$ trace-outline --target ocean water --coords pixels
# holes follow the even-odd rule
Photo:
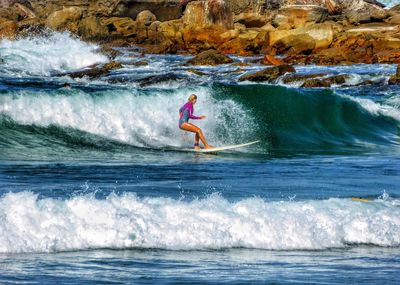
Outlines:
[[[265,68],[257,64],[241,67],[226,65],[215,67],[197,67],[204,75],[195,75],[184,63],[190,57],[178,55],[142,55],[136,48],[122,48],[117,59],[124,67],[97,79],[73,79],[62,74],[109,61],[96,45],[83,42],[65,33],[55,33],[39,37],[0,42],[0,283],[11,284],[257,283],[270,284],[397,284],[400,268],[400,87],[387,85],[388,77],[396,71],[396,65],[360,65],[327,67],[296,66],[298,73],[348,74],[346,85],[323,89],[302,89],[299,82],[287,86],[280,81],[270,84],[257,84],[237,81],[241,74]],[[208,116],[205,120],[194,122],[201,127],[210,143],[216,146],[260,140],[257,145],[218,155],[202,155],[176,151],[193,145],[193,136],[182,132],[177,126],[179,108],[191,93],[199,94],[194,114]],[[232,57],[237,61],[252,62],[258,58]],[[367,79],[375,85],[356,86]],[[368,202],[354,201],[351,197],[364,197]],[[144,59],[149,65],[135,65]],[[143,81],[150,76],[159,76],[155,79]]]

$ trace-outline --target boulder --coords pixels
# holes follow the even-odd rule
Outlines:
[[[388,16],[388,12],[383,8],[377,5],[369,3],[363,0],[334,0],[342,7],[341,12],[350,22],[355,24],[372,22],[377,21],[381,21]]]
[[[389,84],[391,85],[400,84],[400,63],[397,67],[396,74],[392,75],[389,80]]]
[[[328,82],[322,79],[307,79],[301,86],[301,87],[306,88],[322,88],[331,87],[331,84]]]
[[[223,55],[219,53],[215,50],[209,50],[201,53],[197,55],[193,58],[187,61],[185,65],[215,65],[232,63],[233,61],[232,59],[227,56]]]
[[[157,20],[155,15],[151,12],[147,10],[144,10],[138,14],[136,18],[136,23],[137,21],[138,25],[146,26],[150,26],[151,23]]]
[[[310,79],[312,79],[324,77],[328,74],[325,73],[319,73],[315,74],[294,74],[283,78],[283,83],[287,84],[295,82],[301,82]]]
[[[318,79],[317,78],[313,79],[308,79],[303,83],[301,87],[309,88],[318,87],[330,87],[333,85],[342,85],[346,83],[346,78],[347,80],[350,76],[348,75],[337,75],[329,77]]]
[[[87,10],[89,15],[98,16],[112,16],[120,14],[118,10],[119,10],[123,7],[120,6],[126,7],[127,4],[126,1],[120,0],[98,0],[94,1],[80,0],[76,0],[81,3],[88,5]]]
[[[113,61],[106,64],[93,67],[85,70],[74,72],[69,73],[59,74],[59,76],[69,76],[72,78],[78,78],[87,77],[91,79],[98,78],[109,73],[111,70],[118,69],[122,67],[122,64],[118,62]]]
[[[108,30],[108,32],[112,35],[121,35],[125,37],[133,36],[137,34],[137,22],[133,20],[130,18],[126,18],[112,17],[101,21],[102,26],[106,26]]]
[[[263,57],[262,63],[266,65],[283,65],[284,63],[284,61],[275,57],[271,55],[268,54]]]
[[[4,18],[0,18],[0,39],[3,38],[13,38],[16,36],[17,30],[17,26],[16,22]]]
[[[398,14],[396,14],[392,16],[388,19],[386,21],[387,23],[392,24],[400,25],[400,13]]]
[[[92,16],[89,16],[80,21],[78,28],[78,34],[84,38],[85,39],[103,39],[108,37],[109,36],[109,32],[107,26],[103,25],[100,20],[96,17]]]
[[[284,7],[279,10],[273,19],[272,23],[274,27],[279,27],[281,26],[289,28],[297,28],[304,27],[308,23],[320,23],[325,21],[328,15],[328,9],[319,6],[313,5],[290,5]]]
[[[36,17],[35,13],[32,10],[25,6],[19,3],[15,3],[14,6],[14,8],[18,14],[21,19],[31,19]]]
[[[83,9],[79,7],[68,7],[70,8],[65,8],[61,10],[56,11],[50,14],[47,18],[45,22],[46,26],[52,29],[57,30],[70,30],[74,32],[76,32],[78,28],[78,23],[77,23],[81,18],[83,14]]]
[[[233,18],[232,13],[229,7],[224,0],[209,0],[207,1],[194,1],[189,3],[186,8],[184,14],[182,18],[183,24],[185,29],[197,30],[214,26],[218,26],[224,29],[233,29]]]
[[[315,47],[316,44],[314,39],[310,36],[307,34],[297,34],[299,35],[293,34],[295,35],[289,35],[281,39],[274,43],[273,47],[276,48],[278,53],[295,54],[299,54],[301,53],[306,54],[310,54]]]
[[[260,82],[264,81],[271,82],[277,79],[281,76],[287,73],[292,73],[296,72],[294,68],[295,67],[293,67],[289,65],[280,65],[269,68],[267,68],[263,70],[257,72],[246,74],[240,77],[239,80],[242,81],[248,80],[249,81]]]
[[[333,40],[334,36],[334,32],[332,24],[328,23],[323,23],[321,24],[315,24],[309,25],[305,27],[291,30],[277,30],[269,32],[269,46],[273,46],[279,41],[289,36],[293,36],[290,38],[288,38],[288,42],[293,41],[297,38],[300,43],[302,38],[308,38],[308,45],[311,45],[311,38],[315,44],[314,49],[323,49],[328,48],[331,44]]]
[[[145,87],[150,85],[168,82],[175,81],[181,81],[185,79],[185,77],[172,73],[166,73],[168,74],[155,75],[146,77],[141,79],[137,81],[140,87]]]
[[[234,21],[235,23],[239,23],[245,25],[245,27],[250,28],[256,28],[254,27],[260,28],[264,26],[268,23],[270,19],[265,15],[261,15],[258,13],[242,13],[234,17]]]

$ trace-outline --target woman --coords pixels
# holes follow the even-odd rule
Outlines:
[[[180,129],[191,132],[195,133],[195,141],[194,148],[196,149],[200,149],[199,144],[199,140],[201,140],[204,145],[204,148],[207,149],[212,148],[212,146],[208,144],[200,128],[190,123],[189,124],[189,119],[203,119],[207,116],[202,116],[198,117],[193,115],[193,107],[194,105],[197,101],[197,95],[193,94],[191,95],[190,95],[187,103],[182,106],[179,110],[180,117],[179,121],[179,125]]]

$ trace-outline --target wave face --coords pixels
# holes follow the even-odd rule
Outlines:
[[[61,73],[81,69],[95,64],[104,63],[108,61],[107,57],[98,52],[98,46],[83,42],[67,33],[50,33],[44,36],[20,39],[16,41],[8,40],[4,39],[0,41],[0,56],[3,61],[1,65],[1,73],[18,76],[25,75],[49,76],[54,73]]]
[[[35,126],[47,129],[57,127],[61,129],[60,133],[66,133],[76,136],[81,136],[82,132],[99,136],[106,139],[139,147],[146,147],[157,148],[187,145],[189,140],[192,145],[192,138],[182,132],[178,127],[178,108],[185,103],[190,90],[176,91],[154,91],[147,93],[136,91],[120,91],[114,92],[101,92],[89,94],[82,92],[73,91],[69,94],[62,94],[43,92],[19,92],[1,97],[0,112],[3,117],[2,129],[13,129],[13,138],[3,137],[3,143],[11,145],[17,135],[14,130],[26,130],[26,126]],[[210,140],[217,143],[232,142],[241,137],[248,137],[252,131],[254,122],[252,118],[241,105],[230,99],[218,100],[214,99],[206,88],[199,88],[194,91],[199,95],[201,103],[196,110],[196,114],[207,114],[210,119],[199,122]],[[231,128],[235,129],[235,132],[230,132]]]
[[[220,196],[215,194],[205,199],[186,202],[167,198],[140,198],[131,193],[119,196],[111,195],[104,200],[98,200],[89,196],[79,196],[66,200],[50,199],[40,199],[30,192],[8,193],[0,199],[0,252],[5,253],[66,251],[100,248],[155,248],[175,250],[242,248],[251,248],[281,250],[305,249],[310,250],[345,247],[349,245],[366,244],[395,247],[400,246],[400,204],[398,200],[387,201],[379,200],[369,203],[355,202],[348,199],[332,199],[321,201],[293,202],[270,202],[257,198],[246,199],[236,202],[229,202]]]
[[[358,147],[362,149],[374,148],[380,146],[398,146],[398,130],[400,122],[400,110],[397,103],[398,95],[393,96],[390,102],[378,103],[368,99],[356,98],[345,95],[340,95],[332,90],[305,90],[263,85],[221,87],[221,96],[232,96],[251,110],[259,126],[259,136],[265,138],[273,149],[284,150],[296,149],[297,151],[318,149],[323,150],[338,150],[349,147]]]

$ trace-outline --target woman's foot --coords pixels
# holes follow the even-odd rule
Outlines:
[[[195,151],[196,150],[200,150],[201,149],[200,146],[196,145],[198,146],[194,146]]]
[[[210,145],[209,145],[205,145],[204,148],[207,149],[211,149],[215,147]]]

